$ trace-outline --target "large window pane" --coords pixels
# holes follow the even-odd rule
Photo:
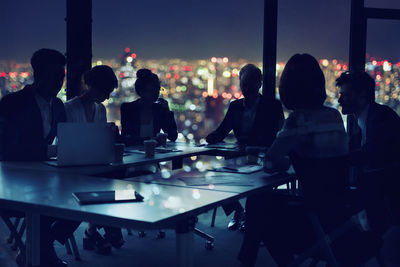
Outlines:
[[[400,114],[400,50],[398,46],[399,40],[398,31],[400,28],[400,21],[382,20],[368,20],[367,45],[367,70],[376,81],[376,101],[389,106]]]
[[[347,70],[348,66],[349,37],[350,23],[350,1],[346,0],[332,1],[316,1],[310,0],[302,1],[280,0],[279,3],[278,26],[278,48],[277,57],[279,61],[277,65],[278,85],[281,72],[287,60],[295,53],[308,53],[312,55],[319,61],[326,78],[327,99],[326,104],[334,107],[338,107],[337,98],[337,89],[335,86],[335,79],[339,76],[341,72]]]
[[[181,140],[190,141],[198,141],[216,128],[221,121],[230,101],[241,97],[238,75],[241,66],[249,62],[262,66],[263,0],[244,2],[239,0],[229,1],[150,1],[127,6],[125,1],[120,0],[112,2],[93,2],[93,46],[94,64],[111,64],[120,79],[120,86],[107,104],[108,119],[120,123],[119,107],[121,103],[134,100],[138,97],[135,93],[134,86],[137,69],[145,67],[158,74],[163,83],[162,97],[168,100],[175,115]]]
[[[364,2],[366,7],[379,8],[398,9],[400,9],[400,1],[396,0],[365,0],[365,2]]]

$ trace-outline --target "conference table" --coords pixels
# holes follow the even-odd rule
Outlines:
[[[35,266],[40,262],[39,244],[40,240],[39,229],[41,215],[63,218],[80,221],[94,221],[98,224],[135,229],[175,229],[177,237],[176,242],[178,266],[193,266],[193,231],[196,221],[196,216],[209,210],[234,201],[254,193],[265,191],[291,180],[291,175],[286,173],[269,175],[262,172],[256,172],[250,175],[233,173],[227,174],[211,172],[186,172],[182,170],[172,170],[171,179],[166,179],[158,174],[133,178],[126,180],[90,176],[100,173],[113,171],[131,166],[135,166],[169,160],[179,159],[190,156],[206,154],[214,150],[210,148],[181,146],[181,148],[171,152],[157,154],[151,159],[145,158],[143,153],[128,153],[124,155],[123,162],[104,166],[56,167],[50,166],[42,162],[0,162],[0,201],[1,207],[24,212],[26,216],[27,227],[26,242],[26,249],[27,262]],[[107,204],[81,205],[73,198],[72,192],[122,190],[133,189],[144,197],[144,202],[111,203]],[[196,183],[190,183],[188,179],[197,179]]]
[[[177,234],[177,257],[179,266],[193,266],[193,232],[196,216],[222,204],[238,199],[237,194],[212,190],[188,188],[166,185],[161,185],[94,177],[83,175],[58,172],[50,172],[39,170],[33,170],[11,167],[0,163],[0,207],[24,212],[26,216],[27,229],[26,236],[26,248],[27,262],[35,266],[39,265],[40,259],[39,247],[40,238],[39,234],[40,216],[42,215],[79,221],[95,221],[97,224],[137,229],[175,229]],[[134,190],[144,197],[144,202],[111,203],[107,204],[79,205],[71,193],[76,192],[122,190]]]
[[[164,149],[158,148],[161,152],[156,152],[154,157],[146,157],[142,146],[135,146],[126,148],[121,162],[114,162],[110,164],[83,166],[55,166],[55,160],[44,162],[33,161],[21,162],[6,162],[7,166],[14,166],[19,168],[49,171],[53,171],[69,173],[76,173],[80,174],[93,175],[116,172],[127,169],[127,168],[153,164],[166,161],[172,161],[174,170],[182,167],[182,160],[189,157],[201,155],[208,155],[212,153],[217,149],[213,148],[209,148],[202,146],[198,146],[182,143],[167,143],[167,145]]]

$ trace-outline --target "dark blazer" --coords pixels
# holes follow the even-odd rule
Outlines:
[[[46,139],[43,136],[43,124],[40,110],[35,98],[33,87],[28,85],[21,90],[3,97],[0,102],[0,155],[2,160],[43,160],[47,158],[47,145],[51,144],[57,134],[57,122],[66,122],[66,116],[63,103],[60,99],[54,97],[52,107],[52,123],[50,131]]]
[[[360,149],[352,152],[351,157],[361,165],[368,168],[381,168],[400,161],[400,117],[390,108],[384,105],[381,105],[374,102],[370,106],[368,112],[366,124],[366,142]],[[360,142],[360,135],[351,137],[350,142]]]
[[[121,117],[122,137],[124,141],[127,146],[143,144],[144,139],[140,137],[140,128],[141,100],[139,99],[129,103],[123,103],[121,106]],[[153,103],[152,107],[153,115],[153,136],[156,136],[160,131],[162,129],[164,133],[168,133],[168,139],[174,142],[177,138],[177,126],[174,118],[174,114],[169,109],[164,107],[159,103]]]
[[[366,123],[366,139],[365,143],[361,148],[350,153],[350,159],[352,163],[359,166],[357,178],[358,186],[361,190],[364,204],[365,204],[369,223],[372,229],[383,233],[389,228],[391,220],[389,216],[400,215],[400,196],[397,191],[400,186],[399,174],[400,170],[400,118],[393,110],[386,106],[375,103],[372,103],[369,108]],[[360,137],[356,135],[350,138],[360,142]]]
[[[217,143],[222,141],[229,133],[232,129],[239,144],[243,145],[266,146],[270,146],[275,138],[284,120],[283,110],[280,101],[273,99],[266,99],[259,95],[259,101],[256,109],[256,113],[252,130],[250,132],[249,136],[244,136],[242,129],[242,118],[244,111],[244,99],[239,99],[230,103],[229,107],[224,119],[217,129],[206,137],[207,143]]]

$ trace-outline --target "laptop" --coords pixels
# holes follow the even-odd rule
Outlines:
[[[81,204],[93,204],[104,203],[127,202],[141,202],[145,198],[138,193],[132,189],[124,189],[126,190],[105,191],[83,192],[73,192],[72,194],[75,199]]]
[[[58,137],[57,152],[57,157],[55,161],[47,161],[46,163],[51,165],[60,167],[65,166],[96,165],[101,165],[113,163],[115,157],[114,142],[115,135],[110,127],[105,123],[59,123],[57,137]]]

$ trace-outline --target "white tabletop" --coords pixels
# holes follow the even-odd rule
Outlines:
[[[22,169],[6,166],[0,163],[0,199],[1,207],[20,210],[30,209],[41,214],[57,217],[88,221],[95,221],[100,224],[113,225],[124,227],[163,228],[173,227],[176,222],[206,211],[227,201],[237,198],[237,194],[198,189],[155,184],[151,184],[94,177],[74,174]],[[143,202],[115,203],[109,204],[79,205],[72,195],[73,192],[117,190],[117,189],[134,189],[145,198]]]

